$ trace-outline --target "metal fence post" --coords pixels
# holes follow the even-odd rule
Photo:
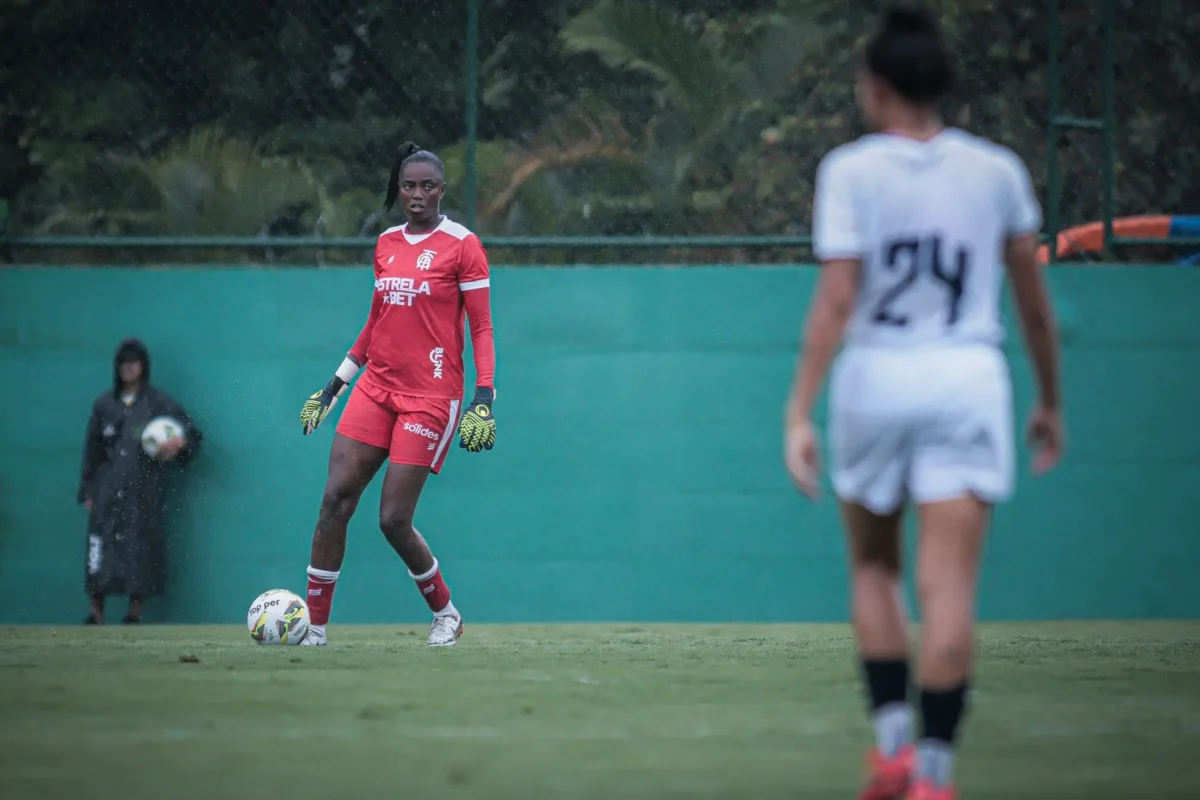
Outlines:
[[[1047,78],[1048,104],[1046,170],[1046,227],[1049,240],[1049,263],[1057,262],[1057,241],[1060,225],[1061,193],[1061,175],[1058,156],[1059,119],[1062,113],[1061,104],[1061,33],[1060,0],[1048,0],[1048,74]]]
[[[476,219],[476,203],[477,185],[476,162],[477,112],[479,69],[479,0],[467,0],[467,26],[465,50],[465,127],[466,145],[465,154],[464,207],[466,226],[474,231]]]
[[[1115,163],[1117,158],[1115,129],[1116,123],[1115,98],[1115,0],[1104,0],[1102,22],[1104,43],[1102,73],[1102,110],[1104,154],[1102,169],[1103,190],[1102,207],[1104,233],[1103,249],[1107,258],[1110,253],[1114,237],[1113,228],[1115,209]]]

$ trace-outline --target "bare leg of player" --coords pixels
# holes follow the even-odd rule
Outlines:
[[[329,619],[335,586],[345,554],[348,524],[356,509],[363,492],[387,457],[387,450],[362,443],[335,432],[330,452],[327,481],[313,537],[308,578],[307,599],[310,615],[310,628],[301,645],[326,645],[326,627]]]
[[[876,742],[868,758],[868,780],[861,793],[862,800],[889,800],[902,797],[908,788],[913,763],[912,730],[912,712],[908,703],[909,661],[906,614],[903,599],[901,575],[901,529],[903,506],[892,514],[880,516],[857,504],[843,503],[841,508],[851,556],[852,622],[859,650]]]
[[[451,601],[450,591],[442,575],[437,561],[421,534],[413,526],[414,513],[421,493],[429,474],[428,467],[390,463],[385,475],[380,508],[380,527],[386,539],[406,565],[434,616],[427,642],[429,646],[453,646],[461,635],[463,627],[461,616]]]
[[[979,564],[991,509],[990,505],[968,495],[954,499],[922,505],[919,509],[921,530],[918,560],[918,582],[922,622],[922,637],[918,678],[921,731],[917,748],[914,793],[923,800],[953,800],[955,794],[952,778],[954,749],[958,730],[964,714],[973,654],[974,624]]]

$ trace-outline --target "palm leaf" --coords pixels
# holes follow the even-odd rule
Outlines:
[[[543,192],[552,186],[563,197],[555,206],[536,205],[559,216],[558,223],[569,224],[581,215],[601,228],[625,225],[618,220],[639,210],[654,228],[670,227],[682,231],[689,224],[705,224],[729,199],[728,175],[741,149],[758,146],[763,125],[758,108],[794,84],[800,64],[820,51],[821,31],[817,25],[799,18],[772,13],[743,17],[739,28],[719,19],[680,15],[662,4],[633,0],[601,0],[569,21],[559,36],[567,52],[592,54],[615,72],[647,76],[659,85],[662,103],[644,131],[634,138],[615,111],[585,97],[543,125],[533,146],[515,158],[510,185],[488,210],[496,216],[509,213],[536,177]],[[607,160],[610,170],[597,166]]]
[[[321,184],[306,166],[291,159],[263,156],[249,143],[226,136],[216,129],[201,129],[149,157],[110,154],[105,164],[113,174],[112,182],[125,189],[103,207],[80,207],[80,201],[62,203],[39,226],[40,233],[81,232],[133,233],[168,235],[260,235],[264,233],[302,233],[318,225],[329,227],[328,214],[337,213]]]
[[[326,204],[322,188],[311,172],[302,165],[290,159],[260,155],[249,143],[225,136],[216,129],[202,129],[171,145],[155,157],[134,162],[158,190],[162,205],[161,223],[173,233],[244,235],[256,235],[279,223],[281,218],[323,208]]]
[[[660,83],[673,106],[685,112],[696,128],[702,128],[730,99],[734,93],[740,66],[729,62],[709,43],[697,37],[697,32],[689,30],[683,19],[658,5],[638,0],[602,0],[568,22],[560,36],[567,51],[575,53],[591,52],[610,67],[646,74]]]

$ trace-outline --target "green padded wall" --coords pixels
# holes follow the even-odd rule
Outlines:
[[[813,506],[791,491],[781,464],[780,423],[801,321],[817,272],[799,267],[496,268],[492,285],[498,356],[498,447],[474,456],[454,447],[443,475],[431,480],[417,514],[468,620],[485,621],[691,620],[704,621],[841,620],[846,614],[844,551],[830,496]],[[297,413],[305,396],[323,385],[357,332],[369,304],[370,277],[366,270],[11,268],[0,269],[0,373],[6,378],[0,438],[0,623],[77,623],[83,616],[84,513],[74,503],[82,437],[90,402],[109,383],[113,348],[123,335],[139,335],[151,348],[155,382],[185,404],[208,434],[206,451],[181,479],[173,513],[169,594],[152,605],[147,619],[187,623],[239,621],[256,593],[276,585],[301,590],[333,426],[301,437]],[[1190,519],[1200,475],[1200,430],[1192,408],[1200,393],[1200,328],[1193,316],[1200,272],[1184,267],[1093,267],[1057,269],[1051,277],[1063,324],[1070,453],[1057,474],[1030,481],[1023,460],[1017,499],[998,511],[985,569],[980,611],[989,619],[1195,617],[1200,606],[1191,583],[1200,565],[1200,537]],[[426,620],[423,602],[376,528],[379,478],[360,505],[335,603],[335,623]],[[1010,345],[1021,415],[1030,399],[1029,369],[1014,339]]]

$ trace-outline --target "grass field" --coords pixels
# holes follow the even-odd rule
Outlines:
[[[242,627],[0,628],[0,799],[85,798],[92,800],[267,798],[354,800],[358,798],[853,798],[870,732],[858,686],[851,640],[844,626],[744,625],[468,626],[458,648],[425,649],[425,627],[333,627],[329,648],[257,648]],[[963,797],[1200,797],[1200,623],[988,625],[982,633],[975,691],[959,763]]]

